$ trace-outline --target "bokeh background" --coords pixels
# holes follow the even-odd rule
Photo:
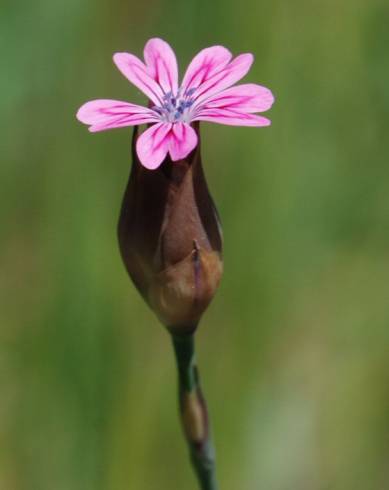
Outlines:
[[[26,1],[2,0],[0,8],[1,97],[0,232],[0,490],[188,490],[196,488],[177,418],[175,369],[169,337],[140,299],[126,275],[119,256],[115,228],[130,165],[128,128],[92,135],[74,118],[78,106],[92,98],[113,98],[142,102],[144,98],[115,68],[110,58],[116,50],[141,54],[146,39],[160,35],[175,47],[182,69],[200,48],[221,43],[236,53],[253,51],[257,60],[246,80],[269,86],[278,98],[271,112],[272,127],[261,129],[202,125],[203,157],[208,181],[223,220],[225,239],[225,273],[220,291],[202,322],[198,336],[198,356],[215,432],[221,490],[384,490],[389,488],[389,168],[388,124],[389,106],[389,3],[385,0],[266,1],[250,0],[160,0],[134,1],[48,0]]]

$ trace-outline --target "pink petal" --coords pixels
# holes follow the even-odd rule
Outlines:
[[[136,144],[136,150],[139,158],[144,167],[151,169],[155,169],[160,166],[167,154],[169,145],[169,134],[172,127],[171,123],[160,122],[160,123],[155,124],[143,132],[139,137]]]
[[[157,105],[161,104],[163,93],[161,88],[148,72],[148,70],[144,63],[135,56],[128,53],[115,53],[113,57],[114,62],[123,75],[146,95]]]
[[[204,109],[200,111],[193,120],[206,121],[228,125],[243,126],[267,126],[271,124],[270,120],[264,117],[252,114],[242,113],[233,110],[216,108],[214,109]]]
[[[172,130],[170,134],[169,151],[172,160],[175,161],[180,160],[184,158],[196,147],[198,139],[195,131],[192,127],[187,124],[180,122],[173,124]]]
[[[177,93],[178,85],[178,70],[176,57],[170,45],[161,39],[157,38],[153,38],[147,42],[144,51],[144,57],[150,75],[162,88],[165,93],[173,92],[175,94]]]
[[[183,78],[182,87],[186,90],[198,88],[202,84],[208,80],[214,75],[228,64],[232,57],[231,52],[222,46],[214,46],[202,50],[195,56],[189,65]]]
[[[92,132],[101,131],[113,128],[129,126],[153,122],[159,121],[158,116],[154,111],[141,106],[121,101],[106,99],[99,99],[85,103],[78,111],[76,116],[79,121],[90,126],[89,130]]]
[[[242,85],[234,86],[206,99],[201,107],[205,109],[218,108],[223,108],[248,113],[263,112],[269,109],[272,105],[274,101],[274,97],[271,91],[265,87],[254,84],[244,84]]]
[[[203,84],[201,86],[195,94],[196,100],[196,105],[198,105],[211,96],[231,86],[245,76],[249,70],[252,64],[254,59],[252,54],[249,53],[240,55],[233,59],[226,67],[219,71]]]

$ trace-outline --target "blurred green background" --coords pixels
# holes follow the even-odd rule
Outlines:
[[[203,320],[198,336],[198,356],[215,432],[221,490],[384,490],[389,488],[389,152],[388,137],[389,93],[389,5],[386,0],[298,1],[217,0],[81,1],[38,0],[33,2],[2,0],[0,8],[1,97],[0,232],[0,490],[188,490],[196,488],[177,418],[175,366],[168,335],[140,299],[126,275],[119,256],[115,227],[130,165],[128,128],[92,135],[74,118],[79,105],[93,98],[112,98],[140,102],[145,100],[115,68],[110,58],[116,50],[141,54],[147,38],[160,35],[175,47],[182,69],[200,48],[221,43],[236,53],[251,51],[257,59],[246,80],[270,87],[278,100],[269,114],[273,126],[263,129],[202,125],[203,159],[209,184],[223,220],[225,239],[225,273],[220,291]]]

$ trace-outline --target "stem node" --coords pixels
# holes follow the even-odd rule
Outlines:
[[[189,447],[192,464],[199,481],[201,490],[217,490],[217,485],[215,471],[215,453],[210,434],[209,419],[205,400],[201,390],[199,376],[195,358],[194,335],[172,335],[173,344],[176,357],[178,371],[179,395],[179,404],[181,421],[184,433]]]

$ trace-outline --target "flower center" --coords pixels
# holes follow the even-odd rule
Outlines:
[[[190,109],[193,104],[195,99],[192,97],[196,89],[197,88],[192,88],[182,94],[182,88],[180,87],[176,95],[171,92],[167,93],[163,96],[163,102],[161,106],[155,106],[151,108],[158,113],[162,121],[174,123],[175,122],[189,122],[190,118]]]

